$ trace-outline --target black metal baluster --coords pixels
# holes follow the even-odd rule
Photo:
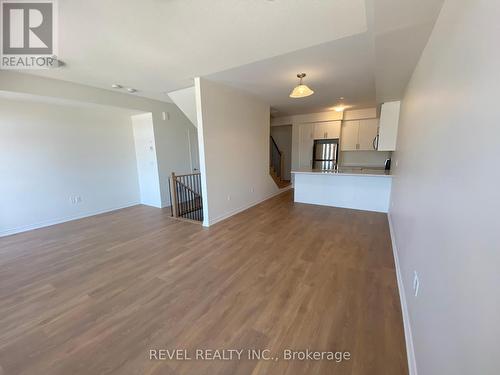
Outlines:
[[[189,189],[190,201],[190,219],[193,220],[193,204],[192,206],[193,192],[190,190]],[[191,175],[189,177],[188,175],[189,186],[191,190],[192,187],[192,182],[191,184],[192,179],[192,175]]]
[[[192,203],[192,191],[190,190],[188,190],[189,198],[189,208],[190,206],[189,213],[189,217],[192,221],[192,208],[193,210]],[[187,179],[189,188],[191,188],[191,176],[188,176]]]
[[[175,181],[176,196],[177,214],[179,217],[181,214],[180,197],[180,191],[178,182],[178,178],[176,178]]]
[[[182,179],[178,178],[178,187],[179,195],[178,193],[179,205],[179,215],[181,218],[183,214],[182,199],[182,185],[180,184],[181,180]]]
[[[197,220],[197,215],[196,208],[197,208],[196,204],[196,200],[197,194],[196,196],[195,176],[193,173],[190,177],[190,186],[192,190],[192,218],[193,220]]]
[[[202,199],[201,196],[201,177],[200,179],[201,174],[197,174],[196,179],[197,183],[197,187],[199,195],[199,199],[197,203],[199,208],[198,213],[198,220],[200,221],[204,220],[202,218],[202,207],[199,207],[200,204]]]
[[[186,218],[188,213],[187,200],[187,193],[185,185],[185,176],[183,176],[183,185],[182,185],[184,197],[184,210],[185,214],[184,217]]]
[[[200,221],[203,221],[203,198],[201,186],[201,174],[202,173],[198,174],[198,184],[200,191]]]

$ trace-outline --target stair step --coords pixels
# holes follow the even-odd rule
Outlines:
[[[270,169],[270,174],[277,186],[281,189],[286,187],[290,185],[291,184],[290,180],[283,180],[278,176],[277,175],[271,167]]]

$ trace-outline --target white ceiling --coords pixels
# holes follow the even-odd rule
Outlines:
[[[345,97],[344,103],[355,108],[370,107],[386,101],[402,99],[404,90],[431,32],[444,0],[366,0],[367,31],[358,34],[290,53],[209,75],[208,78],[251,92],[272,105],[274,116],[326,111],[336,105],[338,97]],[[314,90],[315,94],[309,97],[298,99],[289,98],[288,94],[297,83],[296,73],[307,72],[305,83]]]
[[[348,103],[360,106],[370,106],[375,104],[375,96],[376,88],[373,70],[375,57],[372,52],[372,42],[370,37],[366,33],[350,37],[318,46],[305,49],[208,76],[207,78],[233,86],[250,92],[261,98],[278,111],[278,115],[307,113],[324,111],[336,104],[337,97],[344,96]],[[289,98],[290,91],[299,82],[295,75],[300,72],[306,72],[307,76],[303,82],[315,91],[314,95],[305,98],[295,99]]]
[[[59,0],[59,56],[66,65],[58,69],[29,73],[105,88],[115,83],[140,90],[135,95],[170,101],[166,93],[192,86],[194,76],[204,76],[252,92],[265,100],[282,114],[306,113],[326,110],[335,104],[336,98],[343,96],[348,104],[358,107],[365,107],[389,100],[400,99],[435,22],[443,0],[169,0],[123,0],[116,2],[97,0]],[[295,84],[297,72],[307,72],[306,82],[317,93],[309,98],[292,100],[287,96]]]
[[[113,82],[138,89],[138,95],[169,101],[165,93],[192,85],[192,77],[202,76],[366,31],[365,0],[140,0],[103,1],[99,0],[59,0],[59,57],[65,64],[63,68],[47,71],[30,71],[30,73],[108,89]]]

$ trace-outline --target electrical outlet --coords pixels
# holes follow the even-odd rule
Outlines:
[[[227,201],[230,201],[231,200],[231,196],[229,194],[227,197]]]
[[[417,271],[414,271],[413,286],[414,296],[417,297],[419,292],[419,277]]]
[[[82,202],[82,197],[80,196],[70,196],[69,199],[72,204],[78,204]]]
[[[255,192],[255,188],[253,187],[251,187],[250,192],[254,193]]]

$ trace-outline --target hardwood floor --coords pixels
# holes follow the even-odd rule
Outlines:
[[[292,192],[287,192],[210,228],[171,219],[167,210],[138,206],[0,239],[0,375],[34,374],[39,375],[116,374],[306,374],[407,375],[406,357],[401,314],[387,221],[384,214],[293,203]],[[150,349],[186,349],[192,358],[196,349],[251,349],[271,350],[280,360],[248,360],[245,351],[241,360],[213,361],[149,360]],[[351,359],[343,361],[284,360],[283,349],[350,352]]]

